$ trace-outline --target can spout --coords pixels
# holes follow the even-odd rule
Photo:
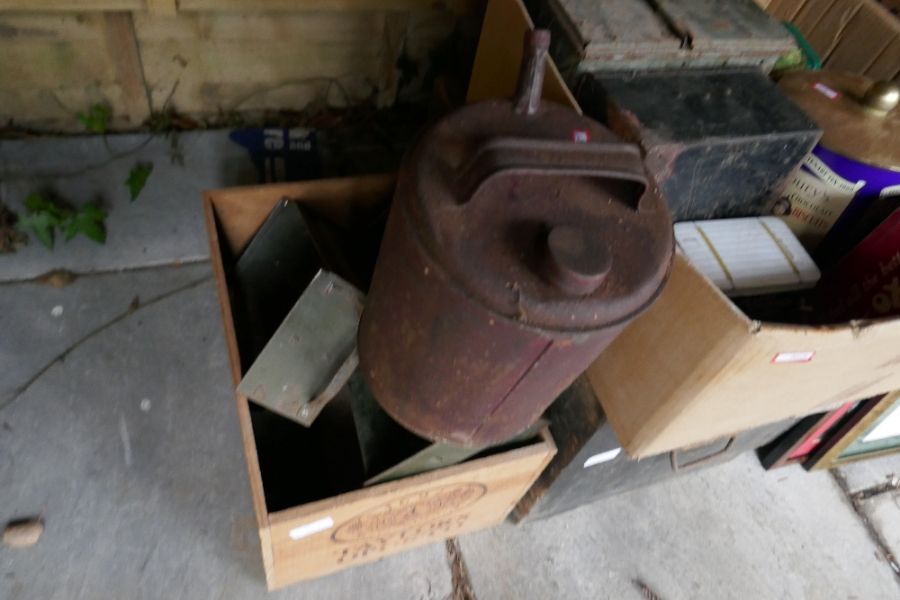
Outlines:
[[[542,29],[527,31],[524,37],[524,50],[519,75],[516,94],[514,100],[516,113],[526,115],[532,115],[536,113],[540,105],[544,77],[545,65],[550,43],[550,31]]]

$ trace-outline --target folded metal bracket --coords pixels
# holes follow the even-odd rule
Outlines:
[[[238,387],[238,392],[264,407],[309,427],[324,407],[343,387],[357,366],[356,335],[364,298],[361,292],[335,274],[320,270],[307,287],[245,375]]]

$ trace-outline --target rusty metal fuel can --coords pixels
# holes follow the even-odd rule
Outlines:
[[[492,100],[469,105],[441,119],[419,139],[404,159],[358,336],[361,370],[379,404],[400,424],[424,438],[468,446],[502,443],[530,425],[626,325],[653,302],[663,286],[670,267],[674,247],[671,218],[655,182],[647,175],[637,146],[623,143],[602,125],[563,106],[540,100],[549,33],[538,30],[527,35],[517,94],[512,100]]]

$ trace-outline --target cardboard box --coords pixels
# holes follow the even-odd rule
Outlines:
[[[616,434],[628,455],[638,458],[705,444],[754,428],[900,388],[900,320],[856,322],[830,327],[810,327],[757,322],[746,316],[711,283],[678,254],[668,285],[655,304],[624,331],[587,371]],[[498,78],[496,73],[517,73],[518,66],[512,49],[521,47],[522,23],[531,24],[521,0],[490,0],[477,60],[473,68],[470,98],[507,97],[513,93],[514,77]],[[549,95],[545,94],[578,110],[578,104],[568,94]],[[886,48],[874,61],[866,73],[877,67],[892,48]],[[558,73],[554,68],[547,73],[558,90]],[[786,7],[789,0],[776,0],[770,8]],[[895,73],[900,67],[900,62],[894,61]],[[819,0],[830,5],[836,0]],[[774,12],[780,18],[791,18]]]
[[[238,393],[237,406],[268,587],[272,589],[375,560],[393,553],[500,523],[551,460],[557,449],[545,429],[537,441],[436,471],[362,489],[360,476],[333,467],[353,463],[351,443],[356,444],[353,428],[339,435],[316,435],[320,422],[334,417],[330,404],[310,430],[254,406]],[[285,197],[299,202],[351,236],[354,225],[383,208],[393,193],[394,176],[363,177],[207,191],[203,200],[213,267],[217,282],[234,385],[248,365],[242,363],[237,341],[241,324],[234,319],[229,291],[229,272],[235,256],[240,253],[276,203]]]
[[[829,327],[811,327],[759,322],[748,318],[679,254],[675,261],[669,283],[655,304],[624,331],[587,371],[615,432],[627,454],[638,458],[704,444],[753,428],[828,409],[848,401],[900,389],[900,320],[855,322]],[[511,96],[511,77],[497,78],[495,73],[518,72],[512,49],[521,46],[521,23],[531,23],[520,0],[490,0],[488,9],[491,19],[486,18],[477,60],[473,69],[470,99]],[[893,56],[895,41],[890,41],[864,72],[871,77],[890,77],[900,72],[900,61],[883,61]],[[768,10],[780,18],[794,21],[797,12],[787,8],[792,1],[798,10],[807,4],[810,11],[816,2],[830,6],[837,0],[774,0]],[[572,97],[561,93],[552,97],[579,110]],[[554,68],[547,77],[558,79]]]
[[[628,455],[640,458],[695,445],[788,418],[804,416],[847,402],[900,389],[900,319],[857,321],[831,326],[805,326],[754,321],[739,310],[717,287],[689,265],[683,256],[676,255],[669,283],[655,304],[625,329],[588,370],[588,376],[617,435]]]
[[[860,74],[876,80],[897,80],[900,76],[900,20],[888,10],[897,5],[896,0],[880,4],[875,0],[756,0],[761,5],[776,18],[793,23],[803,34],[819,55],[827,68]]]

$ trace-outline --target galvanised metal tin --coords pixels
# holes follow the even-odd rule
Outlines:
[[[566,108],[539,99],[549,34],[534,31],[528,38],[516,99],[480,102],[454,112],[425,133],[404,161],[359,332],[360,365],[377,401],[396,421],[424,438],[469,446],[498,444],[533,424],[557,395],[579,375],[624,326],[656,298],[666,278],[674,251],[671,219],[655,183],[647,176],[637,146],[623,144],[603,126]]]
[[[790,428],[797,420],[791,419],[744,431],[723,439],[638,460],[630,457],[624,452],[589,382],[583,377],[577,379],[549,409],[546,415],[550,422],[550,429],[559,450],[532,487],[511,512],[512,519],[518,523],[526,523],[554,516],[617,494],[666,481],[711,466],[726,463],[742,453],[768,443]]]

